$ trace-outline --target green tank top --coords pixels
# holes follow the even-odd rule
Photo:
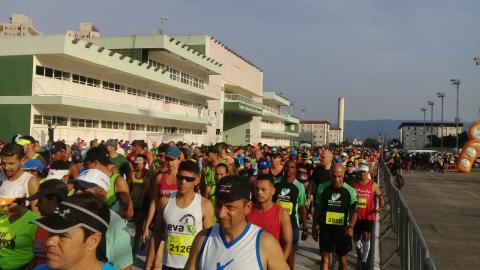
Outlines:
[[[38,225],[30,224],[30,221],[38,219],[37,215],[30,211],[26,211],[24,215],[14,222],[10,223],[7,215],[0,216],[0,269],[19,269],[23,267],[33,259],[33,247],[37,226]]]
[[[215,176],[215,171],[214,167],[207,166],[205,169],[205,176],[204,181],[206,186],[212,186],[216,185]]]
[[[113,206],[117,200],[117,198],[115,190],[115,182],[119,174],[115,173],[114,172],[110,178],[110,188],[106,195],[106,196],[105,200],[109,207]]]
[[[131,180],[132,181],[131,194],[133,206],[135,208],[142,208],[144,205],[145,195],[145,186],[148,182],[147,175],[146,173],[143,178],[136,178],[134,175]]]

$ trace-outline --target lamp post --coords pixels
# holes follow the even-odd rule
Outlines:
[[[438,91],[437,95],[441,100],[441,136],[441,147],[443,150],[443,140],[444,132],[443,117],[444,101],[445,93],[439,92]]]
[[[427,105],[431,106],[431,115],[430,132],[430,146],[433,150],[433,109],[434,103],[433,101],[429,101],[428,100]]]
[[[455,119],[456,131],[456,150],[458,154],[458,138],[459,140],[458,131],[458,127],[460,119],[459,118],[459,85],[461,84],[460,79],[451,79],[450,81],[452,85],[456,86],[456,115]]]
[[[422,149],[425,148],[426,142],[426,138],[425,140],[426,136],[426,108],[420,108],[420,109],[423,113],[423,133],[422,131],[423,135],[423,145]]]

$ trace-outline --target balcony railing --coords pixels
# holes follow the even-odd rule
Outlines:
[[[263,108],[263,104],[252,99],[248,97],[238,94],[232,94],[226,93],[225,96],[225,100],[230,101],[236,102],[237,101],[242,102],[247,104],[252,105],[259,108]]]
[[[174,115],[190,117],[200,119],[208,119],[208,110],[204,108],[196,108],[182,105],[166,101],[153,99],[148,96],[140,96],[129,94],[125,92],[119,92],[77,83],[50,78],[34,78],[33,83],[33,91],[32,95],[37,96],[62,96],[78,98],[95,102],[99,102],[130,107],[158,112],[166,113]]]

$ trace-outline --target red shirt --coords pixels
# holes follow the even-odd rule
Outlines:
[[[270,233],[280,242],[280,233],[281,229],[280,220],[281,206],[274,204],[272,208],[265,212],[261,212],[254,207],[248,216],[246,217],[247,221],[260,227],[266,231]]]
[[[358,220],[365,220],[374,221],[376,217],[375,204],[374,198],[373,183],[374,183],[371,179],[366,185],[362,185],[358,182],[361,180],[357,180],[354,184],[357,193],[358,201]]]
[[[37,266],[41,264],[46,264],[47,254],[46,241],[49,236],[49,233],[45,230],[39,227],[38,228],[36,232],[34,243],[33,250],[35,262],[35,266]]]
[[[166,174],[162,174],[161,176],[159,188],[159,195],[162,196],[167,196],[177,191],[178,189],[177,182],[172,183],[174,184],[169,184],[167,183],[167,179],[168,175]]]

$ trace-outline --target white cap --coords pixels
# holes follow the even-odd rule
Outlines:
[[[342,152],[341,155],[343,157],[348,157],[348,154],[346,152]]]
[[[65,170],[49,169],[48,174],[45,179],[45,180],[49,180],[54,179],[62,180],[63,177],[69,174],[69,170]]]
[[[360,167],[359,165],[358,172],[367,172],[369,171],[369,167],[366,165],[361,165]]]
[[[82,186],[89,187],[95,186],[95,185],[100,187],[102,188],[107,192],[109,191],[110,185],[110,179],[108,175],[97,169],[89,169],[80,174],[79,176],[75,181]]]

